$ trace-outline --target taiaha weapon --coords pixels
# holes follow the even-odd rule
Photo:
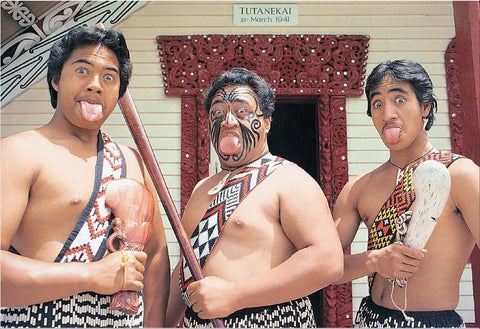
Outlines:
[[[107,247],[110,252],[122,251],[142,251],[149,240],[152,232],[152,224],[154,217],[154,199],[151,192],[142,184],[134,180],[121,178],[123,179],[116,179],[108,183],[105,193],[105,204],[111,209],[116,218],[112,221],[113,232],[107,239]],[[130,315],[137,314],[139,307],[139,295],[137,291],[122,290],[113,295],[110,305],[110,309],[117,310]],[[122,264],[124,272],[124,277],[123,281],[124,289],[126,282],[126,267],[128,259],[128,254],[122,254]]]
[[[118,103],[135,142],[135,143],[149,173],[158,194],[172,228],[179,244],[182,252],[195,280],[199,280],[203,278],[203,274],[187,235],[183,228],[177,211],[154,153],[147,135],[132,98],[128,89],[127,89],[123,96],[119,99]],[[222,321],[218,319],[212,319],[214,326],[222,328],[224,325]]]
[[[138,149],[152,180],[158,195],[167,215],[169,221],[187,263],[195,280],[199,280],[203,278],[203,274],[187,235],[184,230],[177,211],[154,153],[132,98],[128,88],[118,102],[120,108]],[[225,327],[222,321],[218,319],[212,319],[214,326],[218,328]],[[101,22],[94,25],[100,28],[105,28]]]

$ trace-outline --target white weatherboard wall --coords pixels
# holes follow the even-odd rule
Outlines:
[[[420,62],[430,74],[435,86],[435,93],[440,104],[435,124],[428,134],[437,148],[450,150],[448,111],[444,61],[444,53],[449,42],[455,35],[452,2],[448,1],[433,2],[393,1],[355,2],[291,1],[287,3],[299,3],[299,26],[277,27],[233,27],[233,3],[248,3],[249,1],[151,1],[117,26],[126,36],[134,65],[134,74],[129,87],[141,116],[173,198],[178,208],[180,200],[180,136],[181,132],[180,97],[165,97],[155,36],[160,35],[216,34],[365,34],[371,37],[368,57],[367,74],[382,60],[406,58]],[[347,120],[349,172],[351,178],[361,173],[374,169],[388,158],[388,153],[366,115],[366,99],[362,97],[347,97]],[[52,115],[46,81],[42,80],[2,109],[1,118],[2,122],[1,131],[2,137],[45,124]],[[468,264],[462,277],[460,301],[457,310],[467,322],[474,322],[471,269]],[[117,142],[135,146],[118,109],[106,122],[104,128]],[[177,264],[179,250],[167,219],[164,218],[169,246],[172,268]],[[368,293],[366,279],[358,279],[353,283],[354,310],[358,309],[360,299]],[[355,253],[366,250],[367,232],[363,227],[358,233],[351,250]],[[268,1],[256,1],[263,4]]]

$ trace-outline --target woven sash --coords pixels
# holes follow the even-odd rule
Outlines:
[[[99,145],[96,168],[96,174],[93,192],[89,201],[74,229],[55,261],[58,262],[71,262],[75,261],[88,262],[99,260],[104,256],[106,249],[105,241],[110,229],[110,220],[112,216],[111,210],[105,206],[105,193],[106,187],[110,181],[120,178],[125,176],[125,169],[123,165],[124,160],[121,152],[117,145],[106,134],[102,133],[102,139],[98,140],[104,145]]]
[[[245,167],[233,177],[229,179],[222,189],[218,193],[208,208],[205,214],[192,234],[191,239],[191,244],[202,269],[228,219],[237,206],[246,198],[249,193],[271,173],[280,166],[288,161],[282,158],[272,155],[269,153]],[[181,259],[180,283],[182,294],[188,303],[188,297],[185,292],[187,286],[194,281],[190,270],[183,256]]]
[[[390,196],[383,205],[376,217],[369,231],[368,250],[377,250],[385,247],[395,242],[397,228],[396,223],[399,217],[408,213],[411,206],[415,200],[415,192],[412,180],[413,174],[417,167],[423,162],[429,160],[433,160],[441,162],[447,167],[456,160],[462,157],[450,152],[435,150],[408,166],[403,170],[399,170],[397,177],[396,187]],[[371,273],[368,279],[370,290],[376,273]]]

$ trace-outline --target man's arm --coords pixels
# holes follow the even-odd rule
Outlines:
[[[351,181],[344,186],[337,199],[334,208],[334,212],[333,216],[334,220],[344,252],[349,248],[358,230],[361,220],[361,219],[356,208],[356,198],[352,189],[355,182]],[[338,283],[345,283],[366,275],[372,270],[372,263],[369,259],[369,252],[352,255],[344,255],[344,270],[342,278]]]
[[[420,261],[424,256],[423,252],[414,249],[400,244],[393,244],[379,250],[372,250],[360,253],[344,256],[344,270],[342,278],[337,282],[338,284],[348,282],[375,272],[387,278],[400,277],[410,277],[417,271]],[[334,210],[334,219],[344,252],[349,248],[357,232],[362,219],[358,211],[357,206],[358,200],[357,196],[367,189],[361,187],[361,183],[362,175],[354,180],[348,182],[343,188],[337,199]]]
[[[146,184],[154,197],[155,209],[155,213],[153,221],[153,229],[150,241],[145,250],[148,256],[146,267],[144,285],[145,283],[144,294],[144,300],[145,304],[144,311],[144,327],[164,327],[165,323],[167,304],[169,292],[170,278],[170,266],[169,257],[165,233],[159,208],[157,197],[157,193],[149,176],[147,175]]]
[[[186,309],[186,305],[181,295],[178,282],[180,268],[181,262],[179,262],[172,273],[170,283],[170,291],[167,310],[167,314],[166,318],[165,327],[171,328],[175,328],[179,324],[183,317]]]
[[[480,197],[479,193],[480,183],[480,169],[474,162],[468,159],[459,159],[450,166],[449,171],[451,175],[451,183],[452,181],[451,194],[452,198],[455,204],[462,215],[478,247],[480,247],[480,221],[479,217],[480,211],[479,201]]]
[[[216,277],[207,277],[200,281],[191,283],[187,289],[194,309],[201,318],[212,318],[223,317],[239,309],[276,304],[302,297],[320,289],[335,281],[341,276],[343,259],[341,245],[331,215],[327,202],[322,191],[316,182],[305,172],[295,165],[284,165],[272,174],[264,184],[274,184],[278,191],[272,192],[272,196],[277,195],[279,207],[279,219],[283,230],[297,250],[294,254],[282,263],[268,271],[261,273],[241,282],[229,282]]]
[[[115,253],[111,254],[99,262],[85,263],[78,262],[66,263],[53,263],[36,260],[14,254],[5,250],[1,250],[1,267],[2,275],[1,288],[2,306],[13,307],[29,305],[54,300],[87,291],[91,291],[101,294],[110,295],[122,290],[124,280],[121,253]],[[127,274],[124,290],[140,291],[143,287],[142,280],[143,264],[147,258],[144,252],[129,252],[130,256],[126,268]]]

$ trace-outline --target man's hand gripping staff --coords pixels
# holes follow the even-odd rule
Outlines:
[[[117,179],[109,183],[106,190],[105,199],[105,203],[112,211],[116,218],[112,222],[113,232],[107,240],[107,248],[112,252],[120,251],[122,254],[122,264],[124,269],[123,276],[123,290],[125,289],[127,272],[126,266],[130,256],[124,251],[143,251],[144,246],[148,243],[152,230],[152,224],[154,212],[154,201],[151,193],[145,186],[134,180],[128,179]],[[134,291],[120,291],[113,296],[110,305],[111,309],[119,310],[127,314],[134,314],[138,312],[139,306],[139,299],[138,292]]]

